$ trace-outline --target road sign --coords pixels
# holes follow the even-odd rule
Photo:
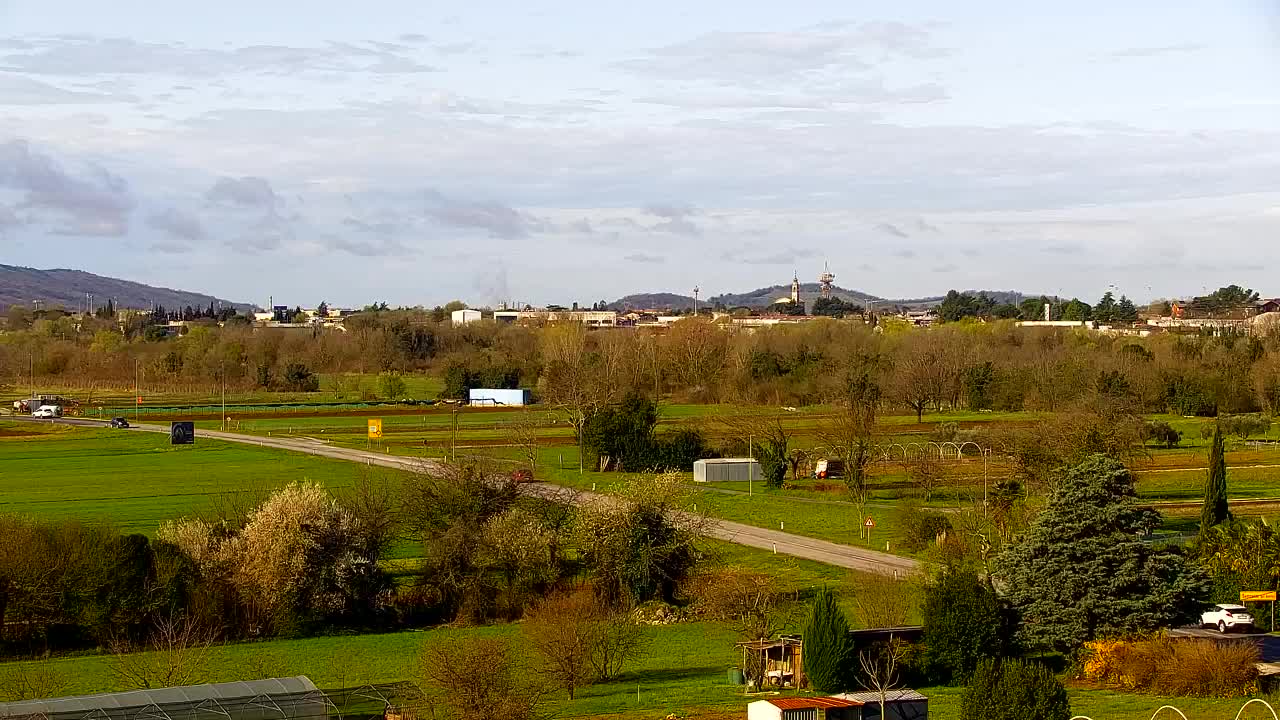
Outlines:
[[[1241,591],[1240,596],[1241,602],[1275,602],[1277,599],[1277,591]]]
[[[382,419],[368,419],[368,435],[369,439],[381,439],[383,431]]]
[[[875,522],[872,517],[867,517],[863,525],[867,528],[875,528]]]

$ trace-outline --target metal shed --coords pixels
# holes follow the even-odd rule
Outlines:
[[[760,463],[751,458],[718,458],[698,460],[694,464],[694,482],[745,482],[762,480],[763,476]]]
[[[882,715],[880,711],[880,693],[869,691],[840,694],[832,697],[840,698],[857,703],[860,707],[860,715],[853,716],[865,720],[926,720],[928,716],[928,698],[915,690],[907,689],[886,691],[885,702],[887,712]]]
[[[306,676],[167,688],[5,703],[0,703],[0,718],[37,718],[41,720],[81,720],[85,718],[96,720],[327,720],[334,705],[327,695],[319,690]]]
[[[469,404],[475,406],[524,406],[531,403],[531,391],[527,389],[486,389],[474,388],[469,390]]]

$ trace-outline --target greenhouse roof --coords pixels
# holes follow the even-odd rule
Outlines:
[[[0,703],[0,717],[13,717],[43,715],[47,717],[85,715],[99,710],[110,716],[118,715],[120,710],[157,708],[156,712],[148,713],[146,717],[158,719],[164,717],[163,708],[176,706],[189,708],[205,703],[236,703],[263,697],[277,697],[296,696],[316,691],[316,687],[306,676],[177,687],[4,703]]]

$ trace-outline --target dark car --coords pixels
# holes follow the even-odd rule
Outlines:
[[[129,428],[130,425],[126,418],[122,417],[115,417],[110,422],[110,426],[113,428]]]

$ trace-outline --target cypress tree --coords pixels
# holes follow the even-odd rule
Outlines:
[[[935,682],[945,685],[967,683],[980,660],[1003,656],[1004,632],[1000,604],[995,592],[972,571],[949,568],[926,589],[923,613],[925,656]]]
[[[803,667],[812,689],[819,692],[832,693],[843,691],[848,687],[854,660],[853,646],[849,633],[849,625],[843,612],[836,602],[834,594],[829,588],[824,587],[818,593],[803,633]]]
[[[1201,513],[1201,532],[1228,520],[1230,516],[1227,494],[1223,436],[1221,427],[1216,427],[1214,433],[1210,450],[1204,500]]]

